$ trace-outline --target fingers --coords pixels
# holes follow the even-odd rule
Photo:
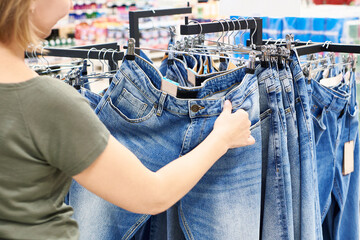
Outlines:
[[[224,102],[223,113],[229,113],[231,114],[232,109],[232,105],[230,101],[228,100],[227,100]]]
[[[248,139],[247,140],[247,145],[251,145],[255,144],[256,141],[254,137],[250,135]]]

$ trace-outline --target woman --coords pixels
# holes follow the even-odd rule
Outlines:
[[[132,153],[113,138],[82,97],[74,89],[58,80],[47,77],[40,77],[24,63],[24,51],[30,43],[36,44],[50,33],[56,22],[67,14],[71,6],[71,0],[0,0],[0,155],[0,239],[78,239],[77,223],[71,219],[72,209],[64,204],[63,200],[69,188],[72,178],[94,193],[117,206],[136,213],[156,214],[166,210],[186,194],[216,161],[230,149],[254,144],[255,140],[250,134],[250,123],[246,111],[240,110],[232,114],[231,102],[225,102],[223,111],[216,121],[212,132],[202,143],[189,153],[173,161],[156,172],[149,171]]]

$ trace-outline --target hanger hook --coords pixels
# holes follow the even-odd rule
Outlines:
[[[239,41],[239,45],[243,45],[241,42],[241,40],[246,31],[247,28],[248,30],[248,25],[249,27],[247,19],[243,17],[238,17],[237,22],[238,20],[239,26],[239,30],[237,34],[237,35],[239,34],[241,30],[241,27],[240,20],[238,19],[242,18],[246,23],[246,28],[242,33],[240,36]]]
[[[108,71],[111,71],[111,67],[109,63],[110,61],[109,59],[107,62],[106,56],[107,52],[112,51],[114,51],[114,49],[108,48],[110,49],[106,49],[106,51],[104,53],[103,58],[105,63],[108,67]]]
[[[91,61],[89,56],[91,51],[94,50],[96,51],[97,49],[94,47],[90,49],[89,50],[87,54],[87,58],[90,63],[91,63],[92,67],[92,72],[96,71],[94,69],[94,63]]]
[[[238,32],[234,35],[233,40],[235,46],[236,42],[236,37],[239,33],[241,28],[241,25],[239,21],[236,17],[232,17],[231,20],[232,20],[234,25],[234,29],[233,34],[236,30],[235,20],[238,24],[239,26],[239,31],[236,31]]]
[[[202,33],[203,31],[202,26],[199,22],[195,20],[192,20],[188,22],[191,23],[197,23],[198,24],[200,28],[200,33],[196,36],[199,37]]]
[[[252,18],[254,21],[255,25],[255,29],[253,33],[250,38],[251,38],[251,46],[253,46],[254,45],[253,40],[254,36],[257,31],[257,23],[254,17],[249,17],[246,19]]]
[[[232,22],[234,28],[231,33],[228,37],[228,43],[230,46],[230,42],[231,38],[230,37],[234,34],[236,26],[235,25],[234,21],[231,19],[227,18],[226,20],[228,20]]]
[[[324,47],[325,47],[326,44],[326,49],[328,49],[329,45],[333,42],[331,41],[327,41],[321,46]]]
[[[265,45],[269,45],[268,44],[270,41],[271,40],[273,39],[271,38],[270,38],[266,41]]]
[[[117,61],[114,60],[114,54],[119,52],[115,50],[113,50],[112,56],[112,60],[116,67],[115,71],[116,70],[118,70],[118,65]]]
[[[41,67],[42,62],[40,61],[41,63],[39,63],[39,59],[40,60],[37,53],[37,50],[40,46],[41,45],[37,45],[33,47],[31,55],[32,55],[32,58],[36,59],[36,64],[35,68],[41,68]]]
[[[225,31],[225,29],[222,23],[218,20],[214,20],[211,22],[219,22],[221,25],[223,30],[221,35],[217,40],[218,46],[219,44],[219,42],[223,35]]]
[[[105,50],[106,52],[107,49],[106,48],[102,48],[99,52],[98,55],[98,59],[102,66],[102,71],[105,71],[105,66],[102,60],[105,59],[104,58],[104,54],[102,59],[101,58],[101,53]]]
[[[43,52],[45,48],[43,47],[45,46],[42,46],[41,51],[41,57],[47,64],[47,69],[51,68],[50,67],[50,64],[48,60],[44,57]]]
[[[228,29],[223,37],[223,39],[222,43],[224,44],[224,38],[228,35],[230,27],[230,24],[226,21],[228,20],[223,19],[219,19],[219,21],[225,21],[228,26]],[[225,27],[224,30],[225,32]]]

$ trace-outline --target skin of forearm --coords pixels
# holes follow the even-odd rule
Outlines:
[[[156,210],[156,212],[163,212],[174,204],[193,188],[202,177],[220,157],[226,153],[228,149],[226,143],[219,141],[218,137],[212,132],[206,139],[190,152],[166,165],[155,173],[158,182],[156,191],[160,200]]]

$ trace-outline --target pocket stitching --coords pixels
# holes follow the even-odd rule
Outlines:
[[[128,118],[124,113],[113,104],[111,99],[109,97],[108,101],[111,108],[112,108],[125,120],[132,123],[137,123],[142,122],[147,120],[154,115],[155,111],[155,106],[153,106],[153,107],[147,115],[141,118],[135,119]]]

